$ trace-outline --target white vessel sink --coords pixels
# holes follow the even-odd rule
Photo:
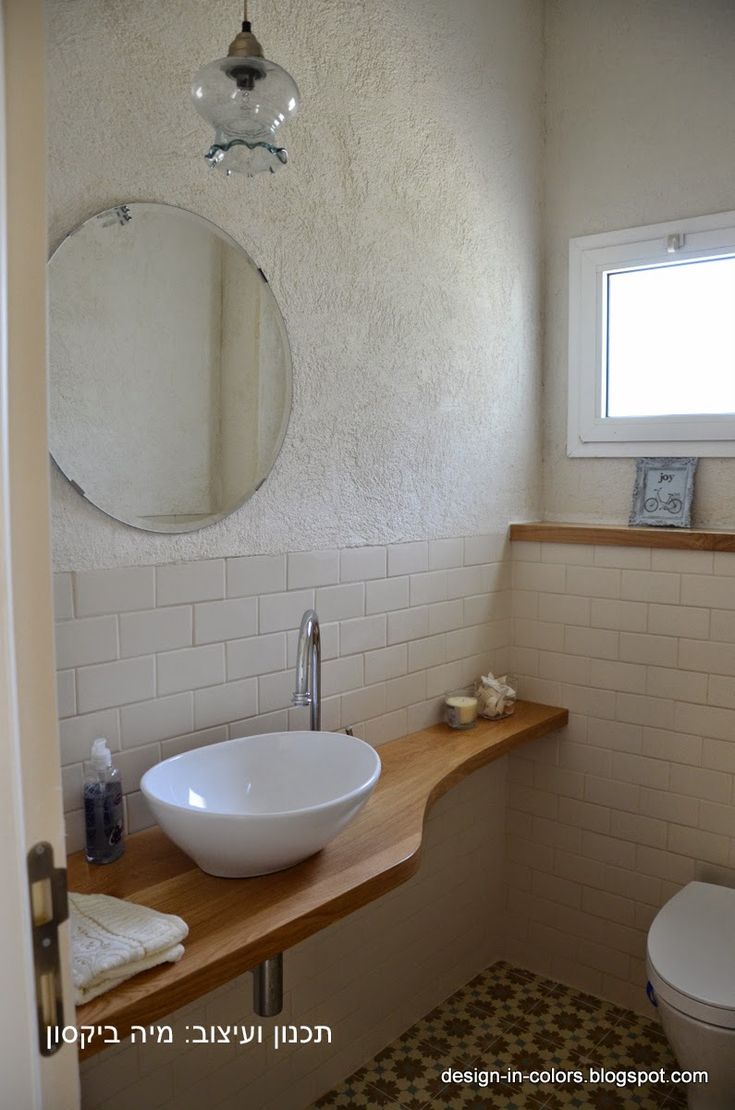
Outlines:
[[[221,877],[245,877],[265,874],[291,867],[321,849],[352,821],[368,799],[379,779],[382,766],[378,754],[367,742],[341,733],[300,731],[239,738],[201,748],[167,759],[146,772],[140,786],[162,830],[206,872]]]

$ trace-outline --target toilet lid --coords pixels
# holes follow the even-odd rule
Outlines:
[[[673,1006],[692,1016],[731,1028],[735,1027],[735,890],[707,883],[691,882],[679,892],[659,911],[650,928],[648,936],[648,968],[655,973],[654,986]]]

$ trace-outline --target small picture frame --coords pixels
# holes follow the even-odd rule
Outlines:
[[[642,458],[637,460],[633,501],[629,523],[634,526],[674,527],[687,528],[691,527],[691,511],[694,489],[694,480],[698,459],[694,457],[675,458]]]

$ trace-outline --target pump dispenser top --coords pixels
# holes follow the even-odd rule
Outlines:
[[[105,738],[99,738],[94,740],[92,745],[90,762],[94,765],[94,767],[101,770],[112,766],[112,756]]]

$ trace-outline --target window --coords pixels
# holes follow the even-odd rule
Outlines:
[[[670,455],[735,456],[735,213],[731,212],[570,240],[569,381],[568,454],[572,456],[615,456]]]

